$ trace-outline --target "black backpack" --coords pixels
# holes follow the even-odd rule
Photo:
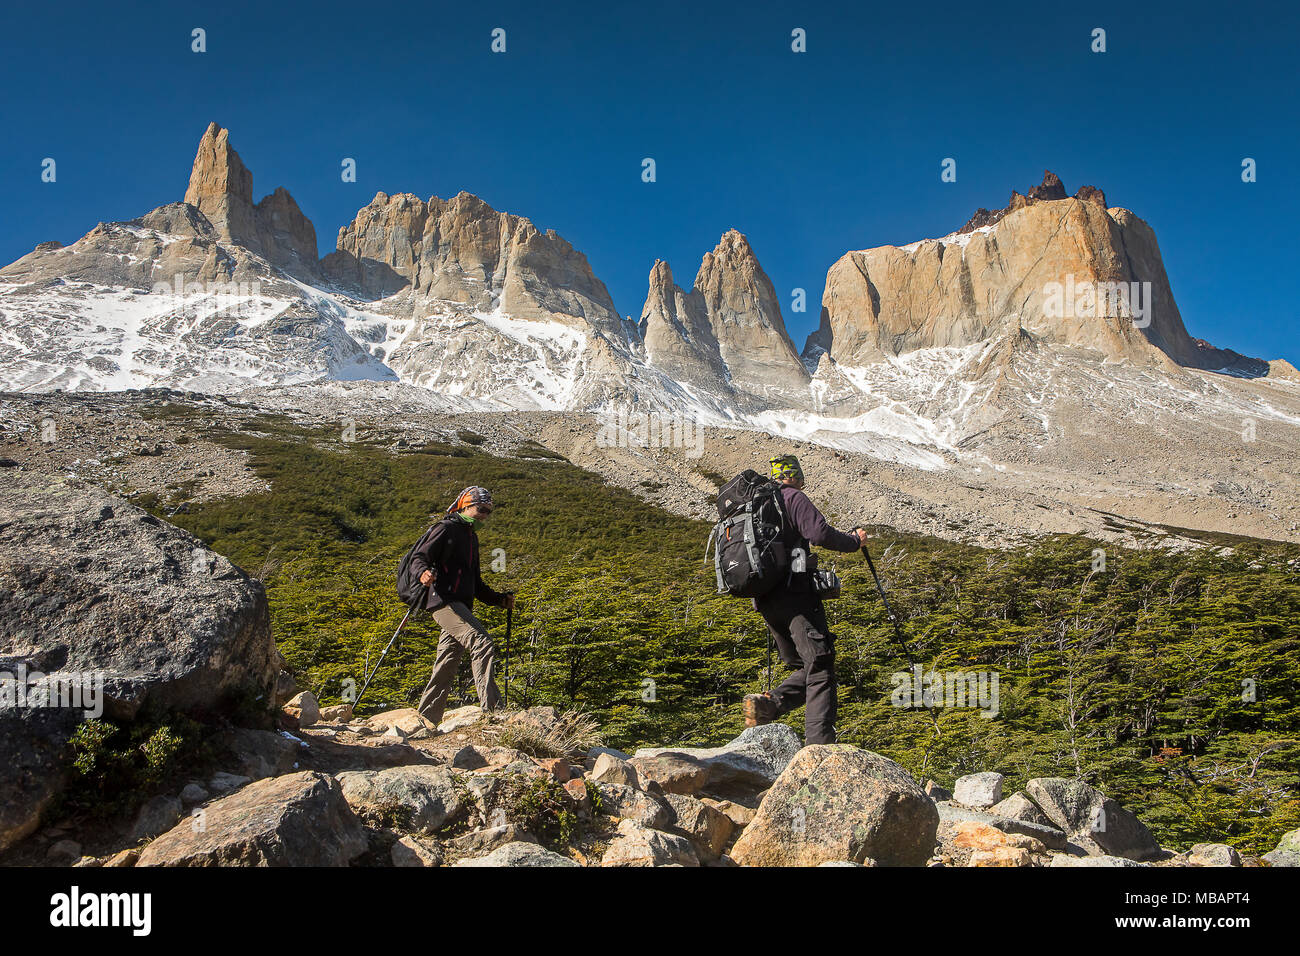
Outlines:
[[[719,517],[706,547],[706,561],[709,547],[713,545],[718,592],[738,597],[757,598],[766,594],[788,577],[788,556],[780,537],[786,521],[780,485],[752,470],[746,470],[721,488],[717,500]]]
[[[410,605],[426,590],[411,567],[412,558],[416,551],[424,545],[432,537],[441,535],[445,518],[430,527],[408,551],[398,564],[396,588],[400,600],[405,604]]]

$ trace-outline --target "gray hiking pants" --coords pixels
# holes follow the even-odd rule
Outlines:
[[[816,594],[793,592],[785,588],[779,588],[754,602],[768,626],[780,659],[795,671],[770,693],[781,715],[805,705],[806,744],[823,744],[836,742],[837,691],[834,639],[828,628],[823,603]]]
[[[442,606],[431,612],[441,631],[432,677],[419,700],[418,711],[435,725],[441,721],[450,689],[457,673],[462,654],[467,650],[470,654],[473,676],[480,704],[486,710],[496,709],[502,701],[495,682],[497,659],[494,645],[485,627],[463,603],[453,602]]]

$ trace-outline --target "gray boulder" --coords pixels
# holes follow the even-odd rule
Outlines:
[[[955,781],[952,799],[957,803],[974,808],[988,808],[998,803],[1002,798],[1003,775],[995,772],[984,772],[962,776]]]
[[[171,829],[181,818],[184,812],[182,801],[178,798],[167,795],[159,795],[146,802],[138,812],[130,834],[130,841],[135,842],[153,838]]]
[[[690,840],[702,858],[712,860],[719,858],[735,827],[730,818],[720,810],[688,795],[667,793],[663,799],[673,811],[672,829]]]
[[[1072,867],[1097,868],[1148,867],[1149,864],[1138,862],[1122,857],[1108,855],[1088,856],[1075,856],[1064,854],[1054,855],[1048,866],[1052,868]]]
[[[200,816],[183,819],[178,825],[149,844],[141,854],[137,866],[344,866],[368,848],[363,826],[349,808],[338,782],[328,776],[308,771],[251,783],[236,793],[207,805]]]
[[[668,826],[674,815],[667,803],[655,796],[622,784],[612,783],[597,783],[597,787],[602,805],[602,812],[611,816],[631,820],[641,825],[655,829],[662,829]]]
[[[601,860],[601,867],[648,867],[671,866],[699,867],[700,863],[690,841],[681,836],[650,829],[625,818],[618,825],[619,836],[612,841]]]
[[[1143,860],[1158,856],[1163,852],[1154,837],[1135,815],[1123,808],[1118,802],[1080,781],[1061,778],[1033,778],[1026,785],[1026,793],[1051,821],[1090,855],[1113,855],[1135,860]]]
[[[636,758],[656,757],[668,753],[684,755],[694,759],[709,769],[707,792],[729,799],[750,796],[767,788],[780,776],[802,746],[799,735],[786,724],[772,723],[749,728],[727,744],[713,748],[641,748],[634,753]]]
[[[1041,824],[995,814],[991,811],[981,811],[946,802],[935,804],[940,818],[938,832],[939,842],[944,842],[949,833],[959,824],[967,822],[982,823],[1008,834],[1019,834],[1037,839],[1049,849],[1063,851],[1067,849],[1068,837],[1064,832],[1048,824]]]
[[[602,753],[596,757],[589,775],[591,780],[597,783],[620,785],[639,790],[644,790],[644,783],[637,768],[628,761],[609,753]]]
[[[270,723],[277,666],[263,587],[186,532],[79,480],[9,471],[0,498],[0,673],[24,676],[24,701],[30,705],[53,692],[63,706],[0,706],[0,852],[35,830],[43,811],[65,785],[69,739],[82,719],[99,715],[117,721],[131,719],[146,702],[161,711],[178,710],[200,717],[220,714]]]
[[[467,807],[452,771],[439,767],[416,765],[373,771],[344,772],[337,776],[348,805],[360,816],[405,831],[435,832],[459,816]]]
[[[500,847],[485,856],[461,860],[454,865],[461,867],[577,867],[581,865],[569,858],[530,842],[513,842]]]
[[[1275,849],[1264,855],[1262,859],[1274,867],[1293,867],[1300,866],[1300,828],[1289,832],[1284,835]]]
[[[696,758],[679,752],[667,751],[654,756],[634,757],[630,762],[644,780],[657,784],[663,793],[691,795],[698,793],[704,788],[710,778],[710,768]]]
[[[1050,822],[1038,807],[1021,792],[1017,792],[989,808],[988,812],[995,816],[1046,826],[1051,826]]]
[[[472,831],[453,838],[447,842],[447,848],[460,856],[472,857],[484,855],[508,844],[519,842],[537,842],[531,833],[514,824],[505,824],[493,827]]]
[[[815,866],[830,859],[860,862],[871,857],[879,866],[924,866],[935,845],[938,816],[935,806],[917,783],[900,765],[877,754],[845,745],[813,745],[800,750],[766,794],[754,818],[731,849],[730,857],[743,866]]]
[[[1242,865],[1242,861],[1236,849],[1226,844],[1216,844],[1200,843],[1192,846],[1186,858],[1189,865],[1204,867],[1238,867]]]

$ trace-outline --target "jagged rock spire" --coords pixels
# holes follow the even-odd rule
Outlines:
[[[243,246],[290,273],[312,275],[317,273],[317,250],[314,226],[283,186],[253,205],[253,176],[229,141],[229,131],[212,121],[200,140],[184,201],[202,212],[221,238]]]
[[[657,261],[651,272],[649,294],[642,314],[641,327],[650,359],[679,378],[695,383],[726,386],[758,396],[805,386],[809,377],[787,332],[775,290],[746,237],[734,228],[726,232],[713,250],[705,255],[689,293],[675,285],[667,262]]]

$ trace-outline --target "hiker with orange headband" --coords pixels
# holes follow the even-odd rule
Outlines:
[[[474,485],[463,490],[441,519],[416,546],[411,558],[411,571],[428,590],[423,607],[430,612],[441,629],[434,669],[417,707],[421,714],[436,725],[440,721],[463,653],[469,651],[479,703],[486,710],[494,710],[503,702],[495,680],[497,664],[496,649],[486,628],[471,612],[475,598],[493,606],[514,609],[514,594],[494,591],[481,577],[477,529],[491,515],[494,505],[489,491]]]

